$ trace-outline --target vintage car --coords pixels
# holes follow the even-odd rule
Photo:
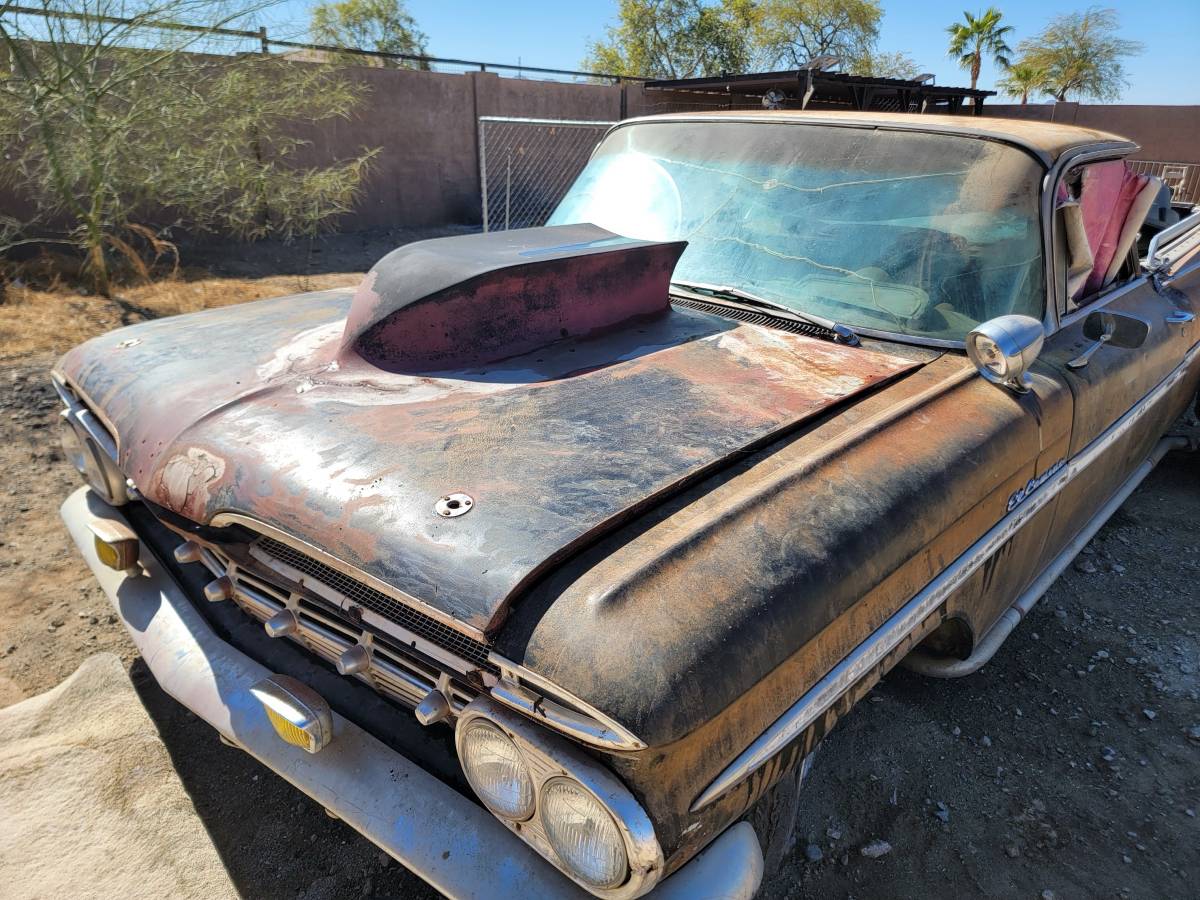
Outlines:
[[[87,484],[63,504],[65,523],[161,686],[221,733],[450,897],[750,897],[786,848],[817,742],[896,663],[942,678],[976,671],[1161,456],[1189,440],[1169,433],[1198,393],[1200,216],[1156,232],[1143,259],[1135,249],[1142,221],[1161,185],[1123,162],[1138,147],[1113,135],[1050,123],[928,115],[769,112],[632,119],[610,130],[546,227],[410,243],[383,258],[359,285],[141,323],[87,342],[63,356],[52,375],[65,405],[64,444]]]

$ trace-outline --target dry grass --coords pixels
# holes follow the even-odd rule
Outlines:
[[[6,286],[0,304],[0,362],[13,361],[33,353],[48,352],[60,353],[91,337],[142,319],[142,310],[156,318],[278,296],[356,285],[362,273],[338,273],[307,276],[271,276],[257,279],[219,278],[202,271],[189,271],[159,282],[120,287],[114,292],[119,299],[110,300],[55,283],[39,288],[11,282]]]

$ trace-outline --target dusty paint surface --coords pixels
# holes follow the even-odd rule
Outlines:
[[[507,601],[523,584],[570,549],[682,481],[918,364],[909,360],[675,309],[589,339],[566,339],[486,367],[424,375],[389,373],[340,348],[352,294],[328,292],[257,303],[140,325],[98,338],[67,354],[58,367],[100,408],[119,436],[120,463],[148,499],[201,523],[226,510],[251,515],[323,548],[474,629],[491,633],[504,618]],[[434,501],[453,490],[470,494],[476,503],[468,515],[448,520],[434,514]]]

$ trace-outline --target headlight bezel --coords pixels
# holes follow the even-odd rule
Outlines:
[[[122,506],[130,500],[125,477],[117,465],[115,440],[99,422],[94,414],[74,396],[73,392],[56,377],[53,383],[65,407],[61,412],[62,422],[61,428],[70,430],[74,440],[80,447],[79,453],[83,468],[73,460],[69,460],[88,486],[107,503],[112,506]],[[60,435],[63,440],[64,453],[71,457],[72,451],[67,447],[66,434],[64,430]]]
[[[462,739],[473,720],[482,718],[505,734],[516,746],[527,766],[533,783],[535,800],[533,814],[526,820],[516,821],[497,814],[499,820],[580,887],[606,900],[623,900],[644,894],[663,876],[664,858],[652,824],[644,809],[625,785],[610,771],[577,747],[510,709],[480,696],[463,708],[456,723],[455,740],[461,764],[463,758]],[[627,871],[623,881],[611,887],[596,886],[578,876],[558,853],[549,838],[542,819],[542,792],[547,783],[558,778],[571,779],[593,797],[612,819],[624,845]]]

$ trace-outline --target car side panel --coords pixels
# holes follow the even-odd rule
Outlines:
[[[1169,323],[1165,319],[1176,311],[1192,312],[1191,300],[1183,288],[1196,289],[1197,276],[1189,275],[1174,287],[1158,292],[1148,279],[1141,279],[1111,296],[1084,307],[1085,311],[1103,310],[1135,317],[1149,324],[1149,334],[1143,346],[1136,348],[1101,346],[1084,367],[1073,369],[1067,364],[1093,343],[1083,335],[1083,318],[1066,325],[1048,341],[1041,358],[1044,364],[1054,367],[1071,390],[1075,406],[1070,455],[1077,454],[1137,404],[1182,363],[1189,350],[1200,340],[1200,321]],[[1187,407],[1195,393],[1200,367],[1193,363],[1193,372],[1156,405],[1142,426],[1115,442],[1103,456],[1062,492],[1049,542],[1055,549],[1067,545],[1150,452],[1155,443]]]
[[[518,604],[518,617],[537,611],[523,649],[523,661],[567,690],[582,690],[605,712],[617,716],[651,745],[652,750],[610,760],[647,804],[667,847],[693,848],[737,815],[786,768],[787,760],[696,816],[686,812],[700,789],[809,688],[1004,515],[1010,497],[1066,446],[1069,437],[1070,395],[1056,379],[1039,375],[1034,392],[1021,398],[981,379],[962,355],[948,354],[898,384],[890,386],[783,446],[752,460],[721,482],[699,486],[640,530],[614,535]],[[930,631],[947,615],[961,616],[973,633],[982,633],[1040,568],[1049,515],[1034,519],[926,625]],[[908,401],[930,390],[929,400],[893,416]]]

